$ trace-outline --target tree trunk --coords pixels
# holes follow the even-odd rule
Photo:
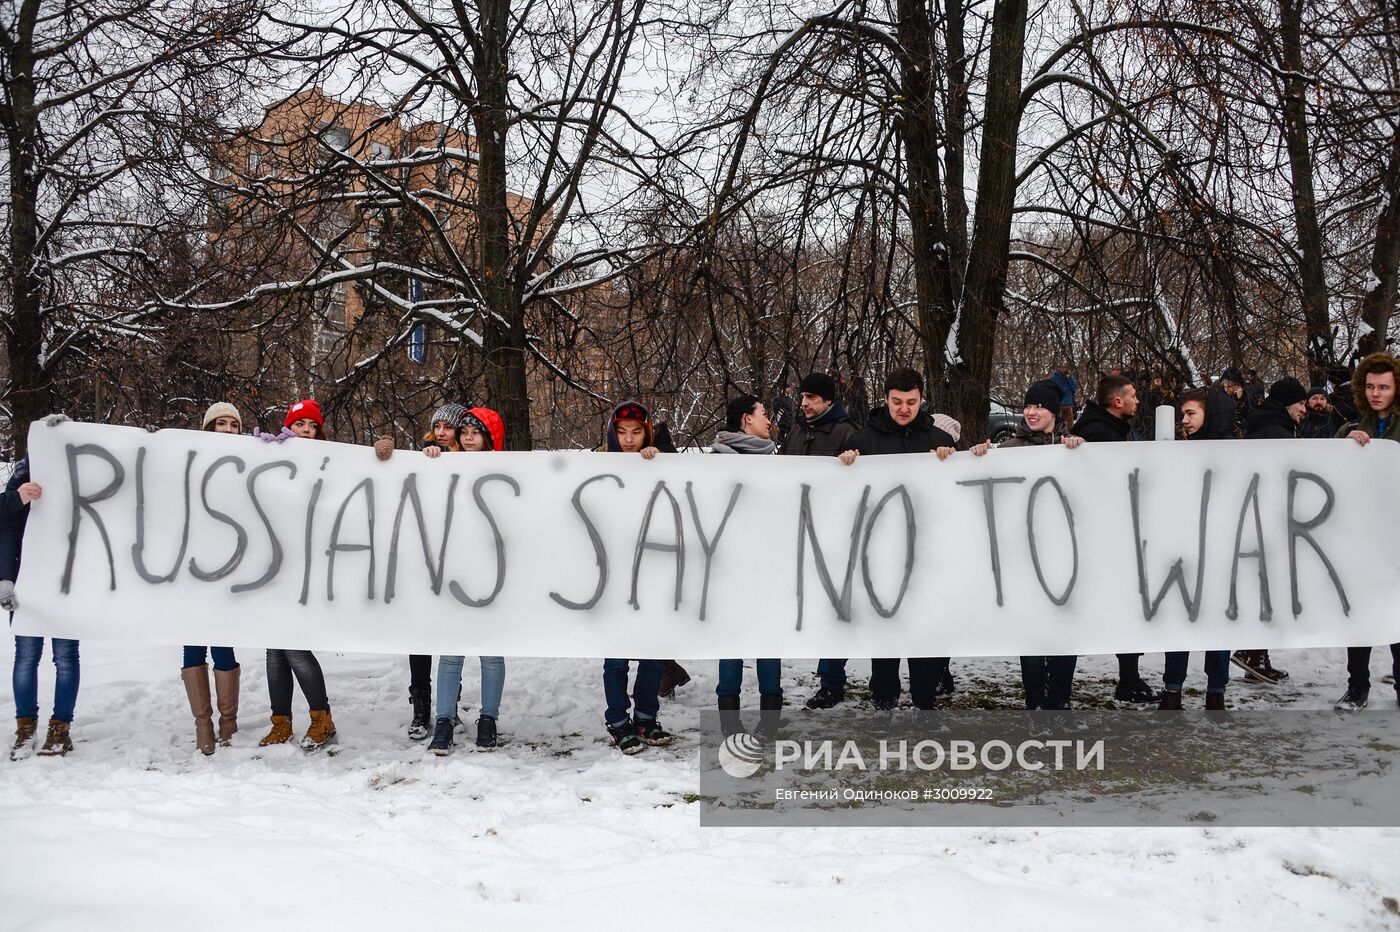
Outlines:
[[[1293,205],[1297,230],[1302,307],[1308,342],[1310,377],[1312,384],[1320,384],[1335,363],[1324,266],[1323,241],[1317,214],[1305,95],[1306,86],[1302,76],[1304,66],[1301,41],[1301,0],[1280,0],[1282,64],[1288,75],[1284,80],[1283,128],[1292,176]]]
[[[902,102],[898,125],[907,165],[908,204],[911,227],[911,251],[917,298],[917,320],[924,358],[924,368],[930,391],[936,393],[943,380],[943,348],[953,322],[954,290],[949,236],[943,208],[941,170],[939,158],[940,123],[934,91],[933,27],[925,0],[898,0],[897,39],[907,58],[901,76]]]
[[[26,453],[29,423],[54,411],[53,389],[43,361],[43,281],[36,259],[39,225],[37,206],[39,180],[35,172],[34,154],[38,137],[38,114],[35,105],[33,34],[40,6],[38,0],[27,0],[17,15],[13,46],[5,50],[10,66],[5,77],[8,83],[9,106],[0,110],[9,155],[10,197],[11,202],[9,275],[13,303],[5,333],[10,382],[5,395],[11,414],[10,452],[16,459]]]
[[[1383,186],[1381,210],[1378,215],[1370,279],[1367,284],[1361,308],[1361,320],[1372,329],[1359,341],[1358,348],[1362,354],[1386,349],[1388,325],[1394,312],[1397,296],[1397,269],[1400,265],[1400,134],[1392,134],[1390,155],[1382,178]]]
[[[1011,223],[1016,191],[1016,154],[1020,122],[1023,60],[1027,15],[1027,0],[998,0],[993,15],[974,226],[957,328],[960,362],[949,370],[950,413],[962,422],[962,438],[973,444],[986,436],[989,391],[998,314],[1002,308],[1006,280]]]
[[[473,112],[478,152],[478,230],[487,312],[483,329],[485,375],[488,402],[501,414],[506,426],[506,450],[528,450],[532,448],[526,375],[526,337],[521,284],[515,280],[511,258],[511,219],[507,198],[506,145],[508,86],[508,57],[507,40],[510,0],[478,0],[478,30],[481,46],[474,68],[477,85],[477,100]]]

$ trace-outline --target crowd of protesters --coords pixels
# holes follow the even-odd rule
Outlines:
[[[1366,444],[1377,438],[1400,442],[1397,390],[1400,360],[1384,352],[1363,358],[1349,375],[1336,373],[1326,385],[1306,389],[1297,379],[1283,376],[1266,389],[1253,371],[1228,368],[1209,386],[1186,387],[1122,370],[1103,375],[1082,407],[1076,404],[1080,386],[1069,364],[1027,387],[1020,423],[1000,444],[964,436],[959,421],[931,409],[921,374],[910,368],[895,369],[884,378],[882,403],[867,411],[864,382],[815,371],[801,380],[794,399],[785,386],[769,407],[751,394],[730,398],[710,454],[828,456],[850,465],[862,456],[932,454],[944,460],[961,448],[976,456],[995,456],[996,449],[1143,440],[1153,437],[1152,413],[1159,404],[1176,407],[1178,436],[1185,440],[1328,438]],[[662,699],[690,680],[676,660],[611,658],[602,663],[603,722],[611,744],[627,755],[674,741],[659,720]],[[195,724],[195,746],[205,755],[230,744],[238,728],[240,664],[228,646],[185,646],[180,671]],[[266,650],[270,728],[259,745],[291,743],[293,682],[300,687],[311,716],[300,747],[315,751],[337,735],[321,664],[310,650]],[[426,741],[435,756],[451,753],[460,730],[462,656],[439,656],[434,697],[431,656],[409,657],[409,738]],[[433,413],[418,452],[428,458],[504,449],[506,430],[500,414],[490,408],[447,402]],[[17,464],[0,499],[0,607],[13,612],[23,533],[31,504],[44,494],[26,459]],[[73,749],[70,731],[79,689],[79,643],[55,636],[49,645],[57,676],[51,714],[38,755],[60,757]],[[16,635],[13,677],[17,728],[10,756],[14,761],[34,754],[40,721],[37,676],[45,639]],[[629,399],[613,407],[603,427],[599,452],[650,458],[677,450],[643,404]],[[1186,652],[1167,652],[1159,691],[1142,678],[1138,654],[1119,654],[1115,700],[1180,710],[1188,665]],[[1205,652],[1206,710],[1223,710],[1232,663],[1253,683],[1276,685],[1288,677],[1263,650],[1222,648]],[[1020,657],[1026,709],[1069,710],[1077,656]],[[473,743],[480,749],[494,749],[505,682],[505,658],[481,656],[481,696]],[[919,709],[933,709],[953,687],[948,657],[907,657],[910,702]],[[291,404],[277,433],[250,431],[269,444],[326,440],[324,415],[315,399]],[[780,658],[757,658],[761,735],[772,736],[784,698]],[[718,661],[717,705],[724,733],[739,732],[743,660]],[[1371,646],[1348,648],[1347,689],[1334,708],[1352,712],[1369,704]],[[826,658],[817,665],[818,689],[804,702],[807,709],[828,709],[846,701],[846,659]],[[902,694],[899,657],[871,660],[870,698],[875,709],[894,709]],[[200,427],[207,431],[244,434],[246,425],[236,407],[222,401],[209,406]],[[374,444],[379,459],[395,455],[393,440],[384,436]],[[1392,683],[1400,672],[1400,644],[1391,644]]]

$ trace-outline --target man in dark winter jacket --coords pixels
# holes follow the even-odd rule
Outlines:
[[[1130,422],[1137,412],[1139,405],[1135,386],[1131,380],[1121,375],[1107,375],[1101,379],[1097,388],[1095,400],[1088,402],[1070,432],[1089,442],[1124,442],[1129,440]],[[1114,697],[1119,701],[1139,703],[1157,702],[1158,695],[1142,678],[1139,671],[1139,654],[1118,654],[1119,675]]]
[[[805,377],[799,385],[801,408],[793,428],[782,446],[781,453],[785,455],[805,455],[834,456],[840,453],[859,429],[836,398],[837,390],[835,380],[823,373],[813,372]]]
[[[922,376],[913,369],[903,368],[891,372],[885,379],[885,405],[871,413],[866,426],[854,435],[840,456],[842,462],[850,466],[861,455],[883,455],[933,452],[943,461],[955,451],[956,439],[935,425],[930,414],[922,409],[924,386]],[[937,690],[948,664],[948,657],[933,658],[912,658],[908,659],[911,699],[919,709],[933,709],[936,705]],[[897,704],[901,691],[898,658],[872,659],[871,691],[873,703],[877,709],[891,709]]]
[[[1296,378],[1286,377],[1275,382],[1269,389],[1266,397],[1249,412],[1245,435],[1245,439],[1295,439],[1298,435],[1298,425],[1304,419],[1308,398],[1308,392]],[[1289,677],[1287,671],[1274,667],[1271,662],[1268,651],[1263,649],[1236,650],[1231,657],[1232,663],[1246,671],[1245,681],[1273,685]]]
[[[1245,435],[1245,439],[1295,439],[1298,435],[1298,426],[1305,416],[1307,401],[1307,391],[1296,378],[1286,377],[1274,383],[1269,389],[1266,397],[1249,413]]]
[[[1383,352],[1370,354],[1360,362],[1352,376],[1351,395],[1363,412],[1358,421],[1344,425],[1336,436],[1350,439],[1364,446],[1377,439],[1400,441],[1400,397],[1400,359]],[[1355,711],[1367,706],[1369,694],[1371,646],[1348,647],[1347,667],[1348,675],[1348,689],[1333,707],[1340,711]],[[1400,703],[1400,643],[1391,643],[1392,676]]]
[[[837,385],[835,379],[825,373],[811,372],[799,384],[801,410],[796,423],[780,452],[785,455],[835,456],[844,450],[859,429],[837,398]],[[844,659],[821,659],[818,664],[819,690],[805,703],[808,709],[829,709],[843,700],[846,680]]]
[[[1305,416],[1298,429],[1298,436],[1307,439],[1332,439],[1347,421],[1331,404],[1325,387],[1319,386],[1309,389]]]

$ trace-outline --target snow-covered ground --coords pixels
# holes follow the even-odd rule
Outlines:
[[[698,823],[696,746],[700,709],[712,707],[714,662],[688,663],[695,680],[663,707],[662,721],[681,735],[675,746],[624,758],[602,740],[599,661],[509,659],[501,725],[507,744],[491,754],[464,750],[440,760],[406,737],[408,662],[395,656],[322,654],[340,740],[335,755],[255,746],[266,727],[266,687],[261,650],[243,649],[244,697],[235,745],[206,759],[196,752],[175,648],[160,649],[84,641],[73,754],[61,759],[0,760],[0,928],[148,929],[189,928],[400,929],[419,922],[488,928],[796,928],[1031,927],[1037,930],[1246,928],[1317,929],[1400,927],[1400,829],[702,829]],[[1327,707],[1344,686],[1344,653],[1333,650],[1276,652],[1275,663],[1294,673],[1288,685],[1272,689],[1231,684],[1232,706]],[[955,660],[961,694],[1019,685],[1012,660]],[[1112,658],[1084,658],[1075,688],[1079,705],[1101,704],[1111,692]],[[811,694],[813,661],[784,667],[790,704]],[[1373,660],[1373,714],[1397,714],[1388,687],[1381,684],[1383,648]],[[41,716],[49,715],[53,671],[46,652],[40,683]],[[475,706],[477,673],[468,662],[463,699]],[[308,721],[299,695],[294,715],[299,736]],[[10,669],[14,644],[6,637],[0,667]],[[0,688],[0,707],[13,705],[7,676]],[[1161,655],[1147,655],[1143,671],[1161,671]],[[1189,688],[1203,685],[1196,655]],[[866,677],[869,665],[853,661],[852,675]]]

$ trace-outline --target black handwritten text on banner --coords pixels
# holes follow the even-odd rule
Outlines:
[[[690,657],[999,655],[1372,644],[1400,640],[1400,549],[1394,544],[1400,445],[1336,441],[1152,443],[993,451],[988,455],[862,457],[852,468],[826,458],[566,453],[447,454],[435,461],[409,450],[379,462],[369,448],[298,439],[270,445],[253,438],[176,430],[157,432],[72,422],[30,429],[31,469],[46,494],[32,509],[24,546],[16,633],[363,651],[561,656]]]

